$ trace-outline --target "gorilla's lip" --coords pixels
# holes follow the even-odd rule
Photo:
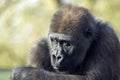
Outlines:
[[[52,67],[57,70],[59,69],[59,67],[55,66]]]
[[[62,68],[61,66],[53,66],[54,69],[58,70]]]
[[[60,71],[66,71],[65,65],[64,67],[62,66],[53,66],[54,69]]]

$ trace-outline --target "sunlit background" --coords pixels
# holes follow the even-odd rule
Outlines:
[[[27,54],[30,48],[35,41],[41,37],[47,35],[50,23],[52,16],[55,12],[58,9],[63,5],[67,3],[73,3],[76,5],[78,5],[83,6],[89,9],[94,15],[103,20],[106,21],[111,24],[119,37],[120,37],[120,0],[0,0],[0,80],[9,80],[10,74],[10,69],[14,67],[19,66],[25,65],[26,61]]]

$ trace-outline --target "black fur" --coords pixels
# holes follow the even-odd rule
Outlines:
[[[72,22],[70,27],[69,24],[66,28],[71,27],[73,31],[78,31],[79,29],[79,32],[71,32],[74,34],[70,34],[73,37],[71,38],[77,40],[74,42],[76,46],[76,48],[72,54],[71,57],[74,62],[71,62],[71,64],[65,72],[63,71],[59,73],[53,68],[50,62],[51,49],[49,43],[49,37],[47,38],[43,38],[37,41],[33,46],[29,54],[27,62],[27,66],[31,66],[29,67],[22,67],[14,69],[13,72],[11,80],[120,80],[120,46],[118,38],[115,33],[113,29],[106,23],[99,20],[94,19],[92,15],[85,9],[85,12],[83,13],[88,14],[79,20],[83,20],[81,22],[73,23]],[[51,33],[58,33],[69,34],[69,30],[67,32],[63,31],[62,33],[62,29],[59,25],[59,27],[60,28],[54,27],[59,24],[54,23],[55,20],[54,19],[50,27],[54,29],[52,30],[51,28],[48,37]],[[80,9],[76,9],[76,6],[70,5],[68,5],[68,6],[70,10],[72,6],[73,7],[72,9],[76,11]],[[74,29],[73,29],[72,25],[75,25]],[[83,12],[84,8],[82,8],[82,10]],[[63,13],[61,12],[59,11],[59,13]],[[54,16],[56,16],[59,14],[57,13],[58,14]],[[86,16],[88,15],[89,13],[89,16]],[[76,66],[74,65],[77,64]],[[92,17],[92,21],[91,19]]]

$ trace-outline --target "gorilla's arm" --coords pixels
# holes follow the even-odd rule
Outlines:
[[[49,50],[48,46],[50,46],[48,44],[47,37],[44,37],[35,42],[29,52],[27,60],[27,66],[33,67],[36,68],[43,69],[49,71],[53,71],[53,69],[50,62],[50,57]]]
[[[51,72],[50,72],[43,70],[35,68],[29,67],[17,67],[19,68],[15,68],[13,71],[12,75],[11,76],[11,80],[79,80],[79,77],[80,77],[80,80],[84,80],[86,79],[82,79],[85,77],[82,78],[82,77],[76,75],[69,75],[59,74]]]
[[[67,75],[55,73],[53,68],[52,67],[50,63],[50,57],[49,53],[48,44],[46,37],[44,37],[42,38],[33,44],[32,48],[30,50],[27,61],[27,67],[18,67],[14,69],[13,69],[11,77],[11,80],[79,80],[80,75],[79,77],[76,75]],[[80,79],[83,80],[85,79]]]
[[[54,72],[55,71],[51,68],[53,67],[51,66],[49,61],[50,61],[49,57],[47,57],[49,54],[45,52],[49,52],[47,50],[47,46],[48,46],[46,42],[46,38],[45,40],[44,38],[40,40],[35,43],[35,46],[34,44],[29,54],[28,60],[27,63],[27,67],[18,67],[14,69],[13,69],[11,77],[11,80],[87,80],[91,79],[95,80],[95,75],[93,74],[98,74],[99,71],[100,73],[100,69],[95,68],[97,69],[93,68],[96,67],[96,66],[91,67],[92,69],[89,70],[88,74],[84,75],[79,75],[65,74],[61,74]],[[96,64],[98,66],[100,64],[92,63],[90,64]],[[98,60],[94,60],[90,59],[93,61],[100,61]],[[45,48],[46,50],[46,51],[44,50]],[[47,60],[44,60],[45,59]],[[101,75],[102,77],[102,74]]]

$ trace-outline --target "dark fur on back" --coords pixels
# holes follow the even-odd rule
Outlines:
[[[120,56],[120,48],[119,41],[115,33],[111,27],[106,23],[99,21],[95,21],[97,22],[96,29],[97,27],[97,31],[96,35],[97,33],[96,39],[92,42],[90,47],[88,51],[87,50],[87,54],[86,57],[84,61],[85,61],[83,65],[85,64],[84,68],[86,68],[86,71],[89,73],[87,74],[92,74],[88,76],[99,76],[97,80],[99,79],[104,80],[119,80],[120,70],[119,62]],[[94,73],[94,69],[95,71],[95,73]],[[89,69],[92,68],[91,70]],[[97,75],[93,75],[95,74],[96,74]],[[101,74],[101,78],[100,76]]]

